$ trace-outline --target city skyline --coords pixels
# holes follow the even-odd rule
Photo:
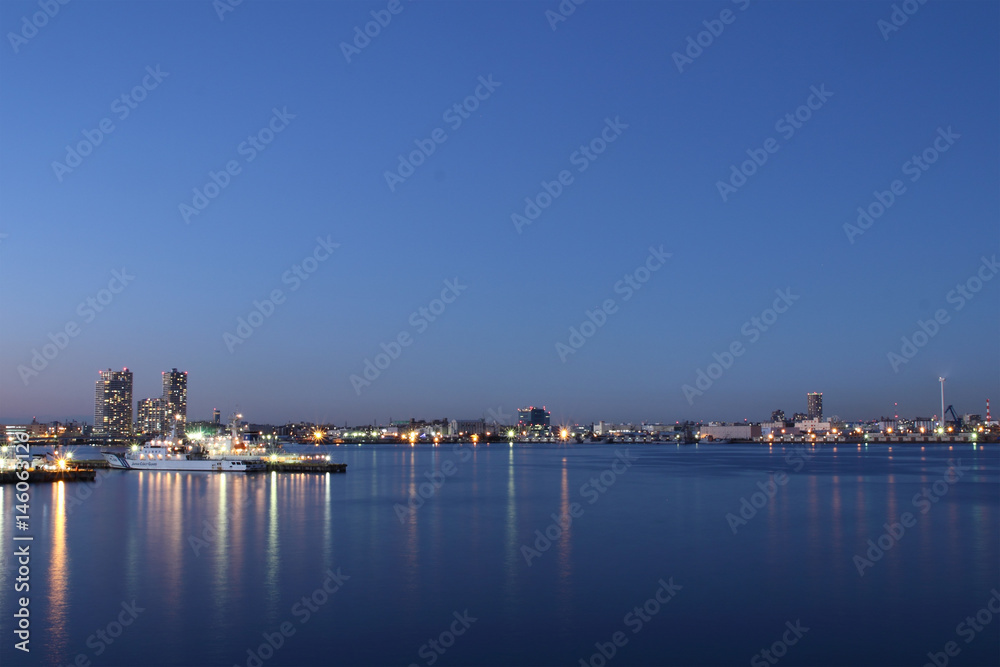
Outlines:
[[[262,424],[278,424],[303,422],[321,424],[385,424],[402,419],[485,419],[487,423],[516,424],[524,423],[581,424],[603,422],[614,423],[669,423],[686,421],[701,422],[772,422],[779,413],[791,419],[794,414],[817,421],[834,417],[846,422],[861,422],[896,416],[904,418],[941,418],[940,411],[917,410],[906,412],[895,401],[888,412],[873,412],[866,415],[849,415],[824,411],[823,392],[808,391],[801,401],[802,411],[791,404],[740,419],[720,416],[694,417],[647,416],[620,418],[613,415],[599,415],[588,418],[553,417],[549,410],[524,403],[515,404],[529,407],[487,407],[479,412],[453,413],[443,406],[432,412],[409,415],[380,415],[370,420],[352,420],[348,418],[318,419],[296,418],[262,419],[246,414],[250,422]],[[151,431],[163,433],[171,431],[171,414],[181,415],[179,433],[189,421],[214,423],[221,414],[217,406],[203,416],[199,414],[189,420],[187,412],[188,371],[161,371],[162,396],[140,399],[133,388],[134,374],[127,366],[120,371],[99,371],[100,378],[97,382],[97,406],[93,415],[95,427],[99,422],[102,406],[101,397],[113,392],[112,403],[119,406],[123,401],[119,395],[126,381],[130,404],[128,414],[135,417],[130,422],[141,434],[145,422],[155,422],[161,425]],[[86,414],[55,416],[41,413],[26,417],[14,418],[0,414],[0,424],[24,424],[36,419],[41,423],[74,421],[90,423]],[[947,405],[959,405],[957,413],[988,415],[988,395],[979,406],[954,403],[949,393]],[[167,398],[172,395],[173,403]]]
[[[23,44],[0,51],[6,85],[19,93],[0,100],[6,144],[0,164],[0,276],[5,322],[0,357],[0,410],[4,419],[88,415],[80,390],[99,368],[133,368],[136,397],[159,396],[158,373],[173,367],[191,369],[190,414],[236,408],[259,419],[366,422],[391,415],[474,414],[545,400],[555,419],[764,419],[772,410],[803,411],[801,393],[822,387],[826,413],[860,417],[898,410],[925,416],[939,411],[935,383],[944,375],[955,410],[981,412],[986,396],[1000,395],[997,303],[1000,118],[996,3],[926,4],[898,30],[886,30],[893,3],[757,3],[741,2],[695,3],[586,4],[554,24],[537,3],[410,3],[363,48],[350,46],[375,9],[348,3],[304,4],[297,13],[281,3],[242,4],[219,18],[210,3],[123,4],[117,12],[64,10]],[[0,18],[13,27],[39,9],[32,2],[0,5]],[[265,47],[245,36],[288,34],[295,48]]]

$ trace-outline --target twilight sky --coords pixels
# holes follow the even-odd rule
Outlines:
[[[78,2],[46,19],[35,1],[0,3],[0,310],[0,420],[93,418],[93,386],[99,369],[128,367],[135,372],[135,399],[158,395],[161,370],[189,371],[189,419],[238,408],[252,421],[372,422],[413,417],[505,417],[522,405],[547,405],[556,421],[768,418],[771,410],[804,411],[806,391],[823,391],[826,414],[854,420],[888,414],[931,416],[939,411],[938,375],[947,375],[947,400],[960,413],[985,413],[985,398],[1000,398],[999,218],[1000,10],[994,1],[901,3],[916,13],[895,15],[892,2],[562,2],[504,2],[305,2],[298,1]]]

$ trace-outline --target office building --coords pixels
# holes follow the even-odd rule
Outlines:
[[[518,410],[518,427],[520,430],[543,429],[549,429],[551,414],[543,408],[528,407],[528,408]]]
[[[99,371],[100,379],[96,382],[95,395],[95,413],[94,432],[98,435],[124,438],[132,435],[133,423],[133,373],[125,368],[121,371]]]

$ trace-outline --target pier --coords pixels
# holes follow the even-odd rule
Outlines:
[[[313,462],[276,462],[268,461],[266,468],[267,472],[290,473],[346,473],[347,463]]]
[[[347,463],[333,463],[325,461],[308,461],[265,461],[267,472],[290,473],[346,473]],[[109,469],[110,465],[105,460],[87,459],[82,459],[74,462],[80,473],[84,473],[83,481],[94,479],[96,469]],[[28,481],[35,481],[33,477]],[[65,471],[69,473],[78,471]],[[80,480],[67,480],[71,482]]]
[[[25,482],[29,484],[63,482],[94,481],[96,476],[96,469],[70,469],[57,471],[35,470],[28,471],[28,480],[19,479],[16,472],[12,470],[7,470],[0,472],[0,484],[15,484],[19,482]]]

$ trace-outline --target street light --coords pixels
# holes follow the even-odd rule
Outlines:
[[[945,377],[939,377],[939,380],[941,388],[941,424],[943,428],[945,419],[945,410],[944,389]]]

